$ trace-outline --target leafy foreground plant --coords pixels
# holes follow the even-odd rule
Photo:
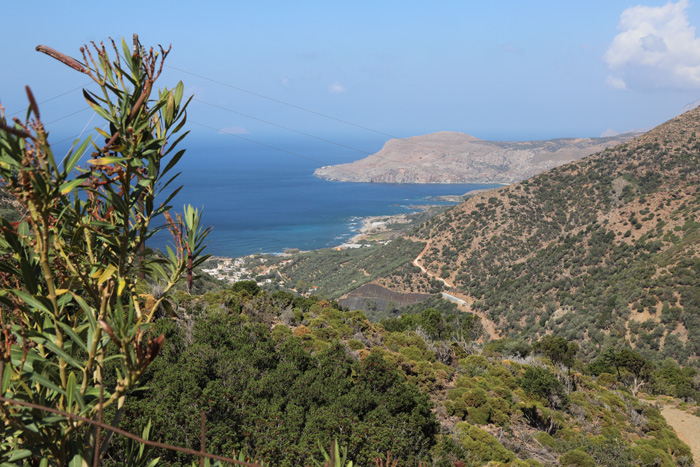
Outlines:
[[[323,454],[325,462],[322,463],[314,459],[312,461],[315,467],[353,467],[353,461],[347,461],[347,447],[340,448],[337,441],[333,441],[330,452],[326,452],[322,445],[318,443],[319,448]]]
[[[193,268],[207,258],[201,255],[208,230],[200,228],[200,212],[188,205],[183,216],[170,217],[168,204],[179,189],[174,190],[161,205],[155,199],[176,178],[169,174],[185,150],[174,151],[186,133],[180,133],[186,118],[182,82],[172,90],[152,91],[170,49],[145,50],[135,37],[133,51],[122,40],[122,52],[112,40],[115,59],[110,58],[104,44],[81,48],[82,62],[40,45],[36,48],[95,80],[99,92],[82,91],[90,107],[108,123],[108,131],[95,130],[107,140],[103,146],[88,138],[58,163],[53,153],[34,98],[27,87],[30,106],[25,123],[15,119],[12,125],[0,114],[0,177],[5,188],[20,204],[25,215],[19,223],[0,219],[0,352],[2,440],[0,444],[0,460],[6,466],[30,457],[42,460],[42,465],[84,465],[104,455],[112,433],[100,441],[100,433],[82,421],[15,404],[12,400],[44,406],[91,419],[101,419],[104,408],[115,412],[112,425],[118,425],[127,392],[136,386],[145,370],[160,352],[165,336],[152,337],[151,324],[160,310],[173,313],[168,293],[184,274],[191,285]],[[160,229],[153,226],[162,216],[176,243],[165,258],[155,256],[145,243]],[[137,293],[145,281],[158,282],[164,291],[157,297]],[[117,370],[109,385],[105,384],[103,366],[110,361]],[[85,167],[77,165],[90,146],[92,151]]]

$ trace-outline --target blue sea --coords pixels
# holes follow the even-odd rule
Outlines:
[[[268,144],[287,152],[229,138],[213,138],[209,140],[188,142],[186,154],[176,168],[182,173],[176,181],[184,187],[172,204],[179,211],[184,203],[204,209],[204,224],[212,227],[207,252],[214,255],[237,257],[257,253],[279,253],[288,248],[310,250],[339,245],[353,236],[361,225],[361,217],[413,212],[409,206],[427,203],[432,196],[455,195],[495,185],[445,184],[381,184],[329,182],[316,178],[313,173],[319,166],[348,162],[362,158],[363,154],[335,146],[284,141],[266,140]],[[382,144],[376,142],[350,143],[354,146],[373,153],[381,149]],[[150,246],[163,249],[170,236],[158,234]]]

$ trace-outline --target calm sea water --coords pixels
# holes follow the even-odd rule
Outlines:
[[[187,153],[177,167],[182,173],[177,181],[184,186],[172,204],[178,211],[185,202],[204,209],[204,224],[213,227],[207,250],[210,254],[235,257],[256,253],[278,253],[289,247],[307,250],[329,247],[340,244],[351,237],[359,226],[361,217],[411,212],[410,205],[423,204],[432,196],[462,194],[486,185],[457,185],[435,184],[426,185],[343,183],[323,181],[313,176],[314,169],[323,165],[347,162],[361,158],[362,154],[333,147],[283,142],[269,143],[304,157],[295,156],[272,149],[250,144],[220,140],[189,143]],[[151,245],[162,249],[169,239],[169,235],[158,235]],[[365,147],[373,153],[382,146],[366,142]]]

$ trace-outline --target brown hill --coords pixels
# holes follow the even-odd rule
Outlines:
[[[515,142],[505,142],[485,141],[459,132],[440,132],[404,139],[393,139],[388,141],[380,152],[353,163],[322,167],[316,170],[315,175],[326,180],[350,182],[407,183],[497,183],[508,184],[525,179],[552,168],[581,158],[631,139],[633,135],[622,135],[606,138],[565,138],[543,141]]]
[[[590,356],[597,348],[627,341],[641,351],[657,351],[683,362],[697,362],[700,351],[700,172],[700,109],[692,110],[633,140],[574,163],[564,165],[526,181],[477,195],[423,225],[414,237],[427,243],[419,262],[427,274],[409,264],[375,282],[401,292],[425,292],[434,286],[436,277],[446,281],[445,290],[471,304],[472,309],[486,315],[504,334],[534,338],[552,331],[581,343]]]

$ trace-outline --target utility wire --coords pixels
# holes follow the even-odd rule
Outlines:
[[[308,133],[297,130],[247,114],[222,106],[215,104],[193,97],[193,101],[197,102],[257,121],[315,139],[324,142],[348,149],[356,151],[365,155],[371,156],[373,153],[324,138]],[[425,169],[416,165],[407,162],[403,160],[391,159],[387,157],[378,155],[374,153],[375,159],[383,160],[387,162],[399,164],[399,168],[413,168],[419,172]],[[342,169],[337,166],[340,164],[329,164],[313,159],[309,159],[326,166],[331,165],[337,170],[356,176],[362,174],[357,171]],[[284,152],[289,152],[276,147],[268,146],[274,149]],[[265,145],[266,144],[249,139],[248,140],[257,144]],[[412,142],[406,139],[400,139],[403,141]],[[427,148],[427,146],[420,145],[419,143],[414,143],[419,145]],[[204,126],[202,123],[198,125]]]
[[[209,77],[166,64],[165,67],[229,88],[295,109],[315,115],[344,124],[394,139],[405,141],[416,146],[428,149],[434,149],[434,147],[428,146],[412,140],[408,138],[403,138],[378,130],[361,125],[313,110],[283,101],[279,99],[264,95],[260,93],[252,91],[221,81],[210,78]],[[269,124],[281,127],[302,134],[304,133],[253,117],[251,117]],[[322,140],[322,138],[306,134],[311,137]],[[394,161],[409,166],[411,166],[400,161]],[[345,146],[339,143],[330,142],[333,144]],[[367,154],[364,150],[359,152]],[[235,113],[237,113],[229,109],[225,109]]]
[[[225,107],[202,100],[197,98],[193,98],[194,101],[216,108],[251,119],[273,126],[280,128],[305,136],[324,142],[335,145],[367,155],[371,155],[372,153],[334,141],[330,140],[304,132],[272,122]]]
[[[165,65],[165,67],[202,79],[242,92],[264,99],[302,111],[351,126],[395,139],[402,139],[402,138],[377,130],[325,114],[293,104],[268,96],[220,81],[179,68],[168,65]]]
[[[59,121],[89,110],[90,110],[90,107],[86,107],[82,109],[63,116],[53,120],[49,122],[44,123],[44,125],[49,125]]]
[[[323,162],[308,156],[291,151],[278,147],[236,134],[218,129],[205,124],[189,120],[191,123],[207,129],[220,133],[224,134],[262,146],[284,153],[303,159],[311,161],[319,164],[323,164]]]
[[[38,105],[41,105],[48,102],[76,91],[84,88],[93,83],[92,81],[90,82],[85,84],[67,91],[45,100],[38,103]],[[12,116],[16,115],[25,111],[26,110],[20,110],[15,112],[8,115],[8,116]]]
[[[360,125],[306,108],[289,103],[226,83],[175,67],[165,64],[166,67],[227,87],[303,111],[368,131],[395,139],[403,140],[416,145],[429,148],[419,143]],[[196,98],[193,100],[209,106],[242,116],[324,142],[355,151],[365,155],[373,155],[370,152],[351,146],[324,138],[250,115]],[[325,165],[323,162],[309,157],[250,139],[231,134],[251,142]],[[93,82],[89,82],[40,102],[42,104],[84,88]],[[88,107],[46,123],[48,125],[90,109]],[[419,168],[403,161],[381,158],[388,161],[401,164],[406,167]],[[354,175],[359,174],[353,171],[343,170]],[[22,112],[21,110],[9,115],[15,115]],[[205,125],[198,124],[206,128],[214,129]],[[66,142],[69,138],[56,143]],[[76,138],[83,134],[84,130]]]
[[[164,65],[168,68],[233,89],[283,105],[312,114],[394,139],[403,140],[419,146],[430,148],[416,142],[344,120],[255,92],[248,90],[176,67]],[[270,125],[324,142],[348,149],[370,156],[373,153],[344,144],[301,131],[228,108],[199,99],[194,97],[194,101]],[[329,164],[314,158],[229,132],[223,132],[228,135],[243,140],[322,165],[338,165],[336,164]],[[42,101],[38,104],[43,104],[89,86],[92,81]],[[46,123],[48,125],[91,109],[87,107],[63,116]],[[94,114],[80,133],[57,142],[54,144],[60,144],[69,140],[81,137],[87,127],[94,117]],[[380,158],[392,162],[398,163],[404,166],[418,168],[403,161],[392,160],[385,158]],[[218,129],[201,123],[191,122],[197,125],[218,132],[222,132]],[[358,175],[357,171],[335,168],[352,175]],[[21,113],[21,110],[9,115],[12,116]],[[402,184],[397,185],[415,192]]]

